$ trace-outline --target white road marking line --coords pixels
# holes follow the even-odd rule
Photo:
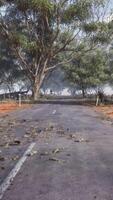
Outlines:
[[[56,112],[56,110],[53,110],[52,114],[55,114]]]
[[[30,153],[31,153],[31,152],[34,147],[36,143],[31,143],[31,144],[25,152],[18,162],[9,174],[4,181],[0,186],[0,199],[2,199],[5,192],[11,184],[17,174],[20,170],[22,166],[28,157],[27,155]]]

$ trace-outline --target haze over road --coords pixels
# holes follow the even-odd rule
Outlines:
[[[36,154],[32,156],[28,156],[27,160],[14,180],[13,183],[5,193],[2,200],[91,200],[95,199],[100,200],[113,200],[113,127],[112,123],[101,118],[101,116],[93,110],[93,108],[81,106],[53,105],[44,104],[46,105],[36,105],[29,109],[13,112],[12,115],[18,120],[25,120],[25,126],[30,125],[35,126],[38,121],[40,122],[41,130],[44,126],[46,134],[40,133],[40,138],[35,140],[36,144],[33,150]],[[20,130],[20,135],[22,134]]]

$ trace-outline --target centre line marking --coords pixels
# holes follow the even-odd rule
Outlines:
[[[0,186],[0,199],[2,199],[5,192],[9,187],[13,181],[15,177],[20,170],[22,166],[28,157],[28,154],[30,154],[36,143],[31,143],[29,147],[27,149],[23,155],[19,160],[15,166],[11,171],[8,176],[7,176],[3,182]]]
[[[52,114],[55,114],[56,112],[56,110],[53,110]]]

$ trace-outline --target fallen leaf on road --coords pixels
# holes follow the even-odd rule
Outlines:
[[[55,154],[59,153],[65,148],[57,148],[53,150],[52,153]]]
[[[0,167],[3,171],[5,168],[4,166],[3,166]]]
[[[77,139],[73,141],[77,143],[78,141],[78,143],[82,141],[78,139]]]
[[[48,130],[53,130],[54,126],[53,123],[49,122],[51,123],[48,123],[48,127],[47,130],[50,131]]]
[[[12,157],[12,160],[15,161],[19,159],[19,156],[16,156]]]
[[[23,119],[19,122],[22,123],[26,122],[26,119]]]
[[[29,138],[30,136],[26,134],[25,133],[24,138]]]
[[[81,142],[79,143],[84,142],[89,142],[89,140],[85,140],[84,138],[80,138],[73,141],[76,142]]]
[[[37,128],[37,133],[41,133],[42,131],[42,129],[41,128]]]
[[[39,152],[35,151],[31,151],[33,152],[27,154],[27,156],[33,156],[37,154]]]
[[[74,134],[70,134],[69,137],[71,138],[75,138],[78,137]]]
[[[12,142],[8,144],[11,146],[16,145],[20,145],[21,143],[21,141],[17,139],[16,139]]]
[[[2,156],[0,156],[0,161],[5,161],[5,158]]]
[[[12,122],[8,122],[8,124],[10,127],[14,127],[16,124],[16,122],[14,121]]]
[[[65,133],[64,130],[59,130],[58,129],[57,134],[62,135],[66,134]]]
[[[39,154],[41,155],[39,156],[45,156],[49,155],[49,152],[44,152]]]
[[[25,133],[26,135],[30,135],[32,133],[30,131],[26,131]]]
[[[63,163],[67,161],[60,159],[53,157],[49,158],[50,161],[56,161],[60,163]]]
[[[60,152],[60,149],[58,148],[54,150],[53,149],[52,153],[55,154]]]

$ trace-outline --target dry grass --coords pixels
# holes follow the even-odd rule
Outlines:
[[[18,109],[22,109],[28,107],[30,107],[32,105],[26,104],[21,105],[21,107],[19,107],[18,103],[14,102],[15,101],[11,101],[9,102],[1,103],[0,106],[0,114],[2,114],[10,112]]]
[[[102,113],[106,116],[113,119],[113,105],[108,105],[110,106],[102,106],[96,107],[96,111],[98,111]]]

